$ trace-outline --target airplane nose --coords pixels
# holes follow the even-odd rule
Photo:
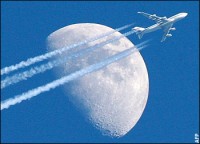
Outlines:
[[[185,17],[189,14],[187,13],[182,13],[182,16]]]

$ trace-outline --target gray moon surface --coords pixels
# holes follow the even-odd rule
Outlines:
[[[149,82],[147,69],[144,61],[139,51],[136,52],[125,58],[119,61],[115,62],[100,70],[86,75],[75,80],[63,86],[65,93],[69,98],[80,110],[87,120],[89,120],[93,125],[95,127],[101,131],[103,135],[107,135],[113,137],[121,137],[128,133],[136,124],[140,118],[145,108],[147,102],[149,90]],[[47,37],[47,47],[49,51],[62,48],[88,39],[93,38],[105,33],[112,31],[114,29],[103,25],[91,23],[78,23],[80,24],[75,24],[64,27],[54,32]],[[125,37],[112,43],[103,46],[92,52],[80,57],[66,61],[65,63],[55,68],[56,77],[61,77],[86,67],[90,65],[101,61],[108,57],[118,53],[131,47],[134,45],[130,40]],[[121,33],[117,31],[113,34],[98,40],[73,49],[59,55],[56,57],[59,58],[66,57],[73,53],[106,40],[122,35]]]

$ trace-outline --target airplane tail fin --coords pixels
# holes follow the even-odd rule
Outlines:
[[[136,35],[137,34],[139,39],[141,39],[142,38],[144,34],[145,28],[139,27],[135,27],[132,29],[135,33],[136,31]]]

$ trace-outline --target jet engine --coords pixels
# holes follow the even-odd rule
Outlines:
[[[149,18],[153,18],[156,17],[156,14],[152,14],[154,15],[150,15]]]
[[[174,27],[172,28],[170,28],[170,30],[175,31],[177,29]]]
[[[167,34],[166,37],[171,37],[173,35],[171,34]]]

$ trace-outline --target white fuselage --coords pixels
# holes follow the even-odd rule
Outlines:
[[[180,13],[178,14],[177,14],[167,19],[167,22],[162,23],[158,23],[153,25],[146,28],[145,27],[144,33],[149,33],[160,29],[167,26],[180,20],[186,17],[187,15],[187,13]]]

